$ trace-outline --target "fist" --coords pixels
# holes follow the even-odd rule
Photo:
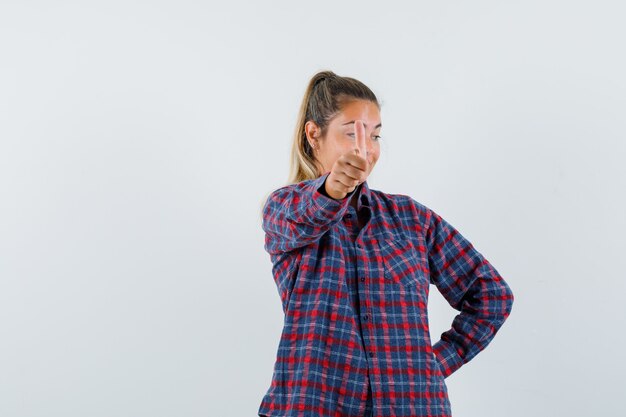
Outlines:
[[[365,131],[362,121],[358,120],[355,123],[355,147],[348,152],[343,154],[334,162],[330,173],[325,182],[325,190],[328,195],[334,199],[343,199],[347,194],[351,192],[360,184],[366,180],[369,172],[369,164],[367,160],[366,150]]]

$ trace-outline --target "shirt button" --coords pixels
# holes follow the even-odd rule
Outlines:
[[[368,320],[368,315],[364,315],[363,319],[364,317],[364,320]]]
[[[361,282],[364,282],[365,280],[364,276],[363,278],[362,276],[360,279]]]
[[[345,218],[351,218],[352,216],[353,215],[349,213],[345,215]]]
[[[370,358],[371,357],[375,356],[374,355],[374,354],[371,350],[369,353]]]

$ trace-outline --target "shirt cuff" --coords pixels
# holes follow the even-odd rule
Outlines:
[[[444,378],[447,377],[458,369],[463,364],[460,357],[458,353],[455,349],[454,345],[448,343],[443,340],[440,340],[433,345],[433,350],[435,357],[439,362],[441,370],[444,376]]]

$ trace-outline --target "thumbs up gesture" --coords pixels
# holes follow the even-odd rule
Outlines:
[[[355,132],[355,147],[350,151],[341,155],[334,163],[330,173],[325,182],[325,190],[328,195],[334,199],[343,199],[347,194],[351,192],[360,184],[366,180],[369,172],[369,164],[367,158],[366,149],[365,129],[362,120],[356,120],[354,124]]]

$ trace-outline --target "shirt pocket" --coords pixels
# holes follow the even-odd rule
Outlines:
[[[421,267],[421,259],[409,241],[391,238],[387,238],[379,241],[380,249],[383,260],[384,277],[387,282],[400,285],[406,289],[412,289],[413,287],[427,285],[428,280]]]

